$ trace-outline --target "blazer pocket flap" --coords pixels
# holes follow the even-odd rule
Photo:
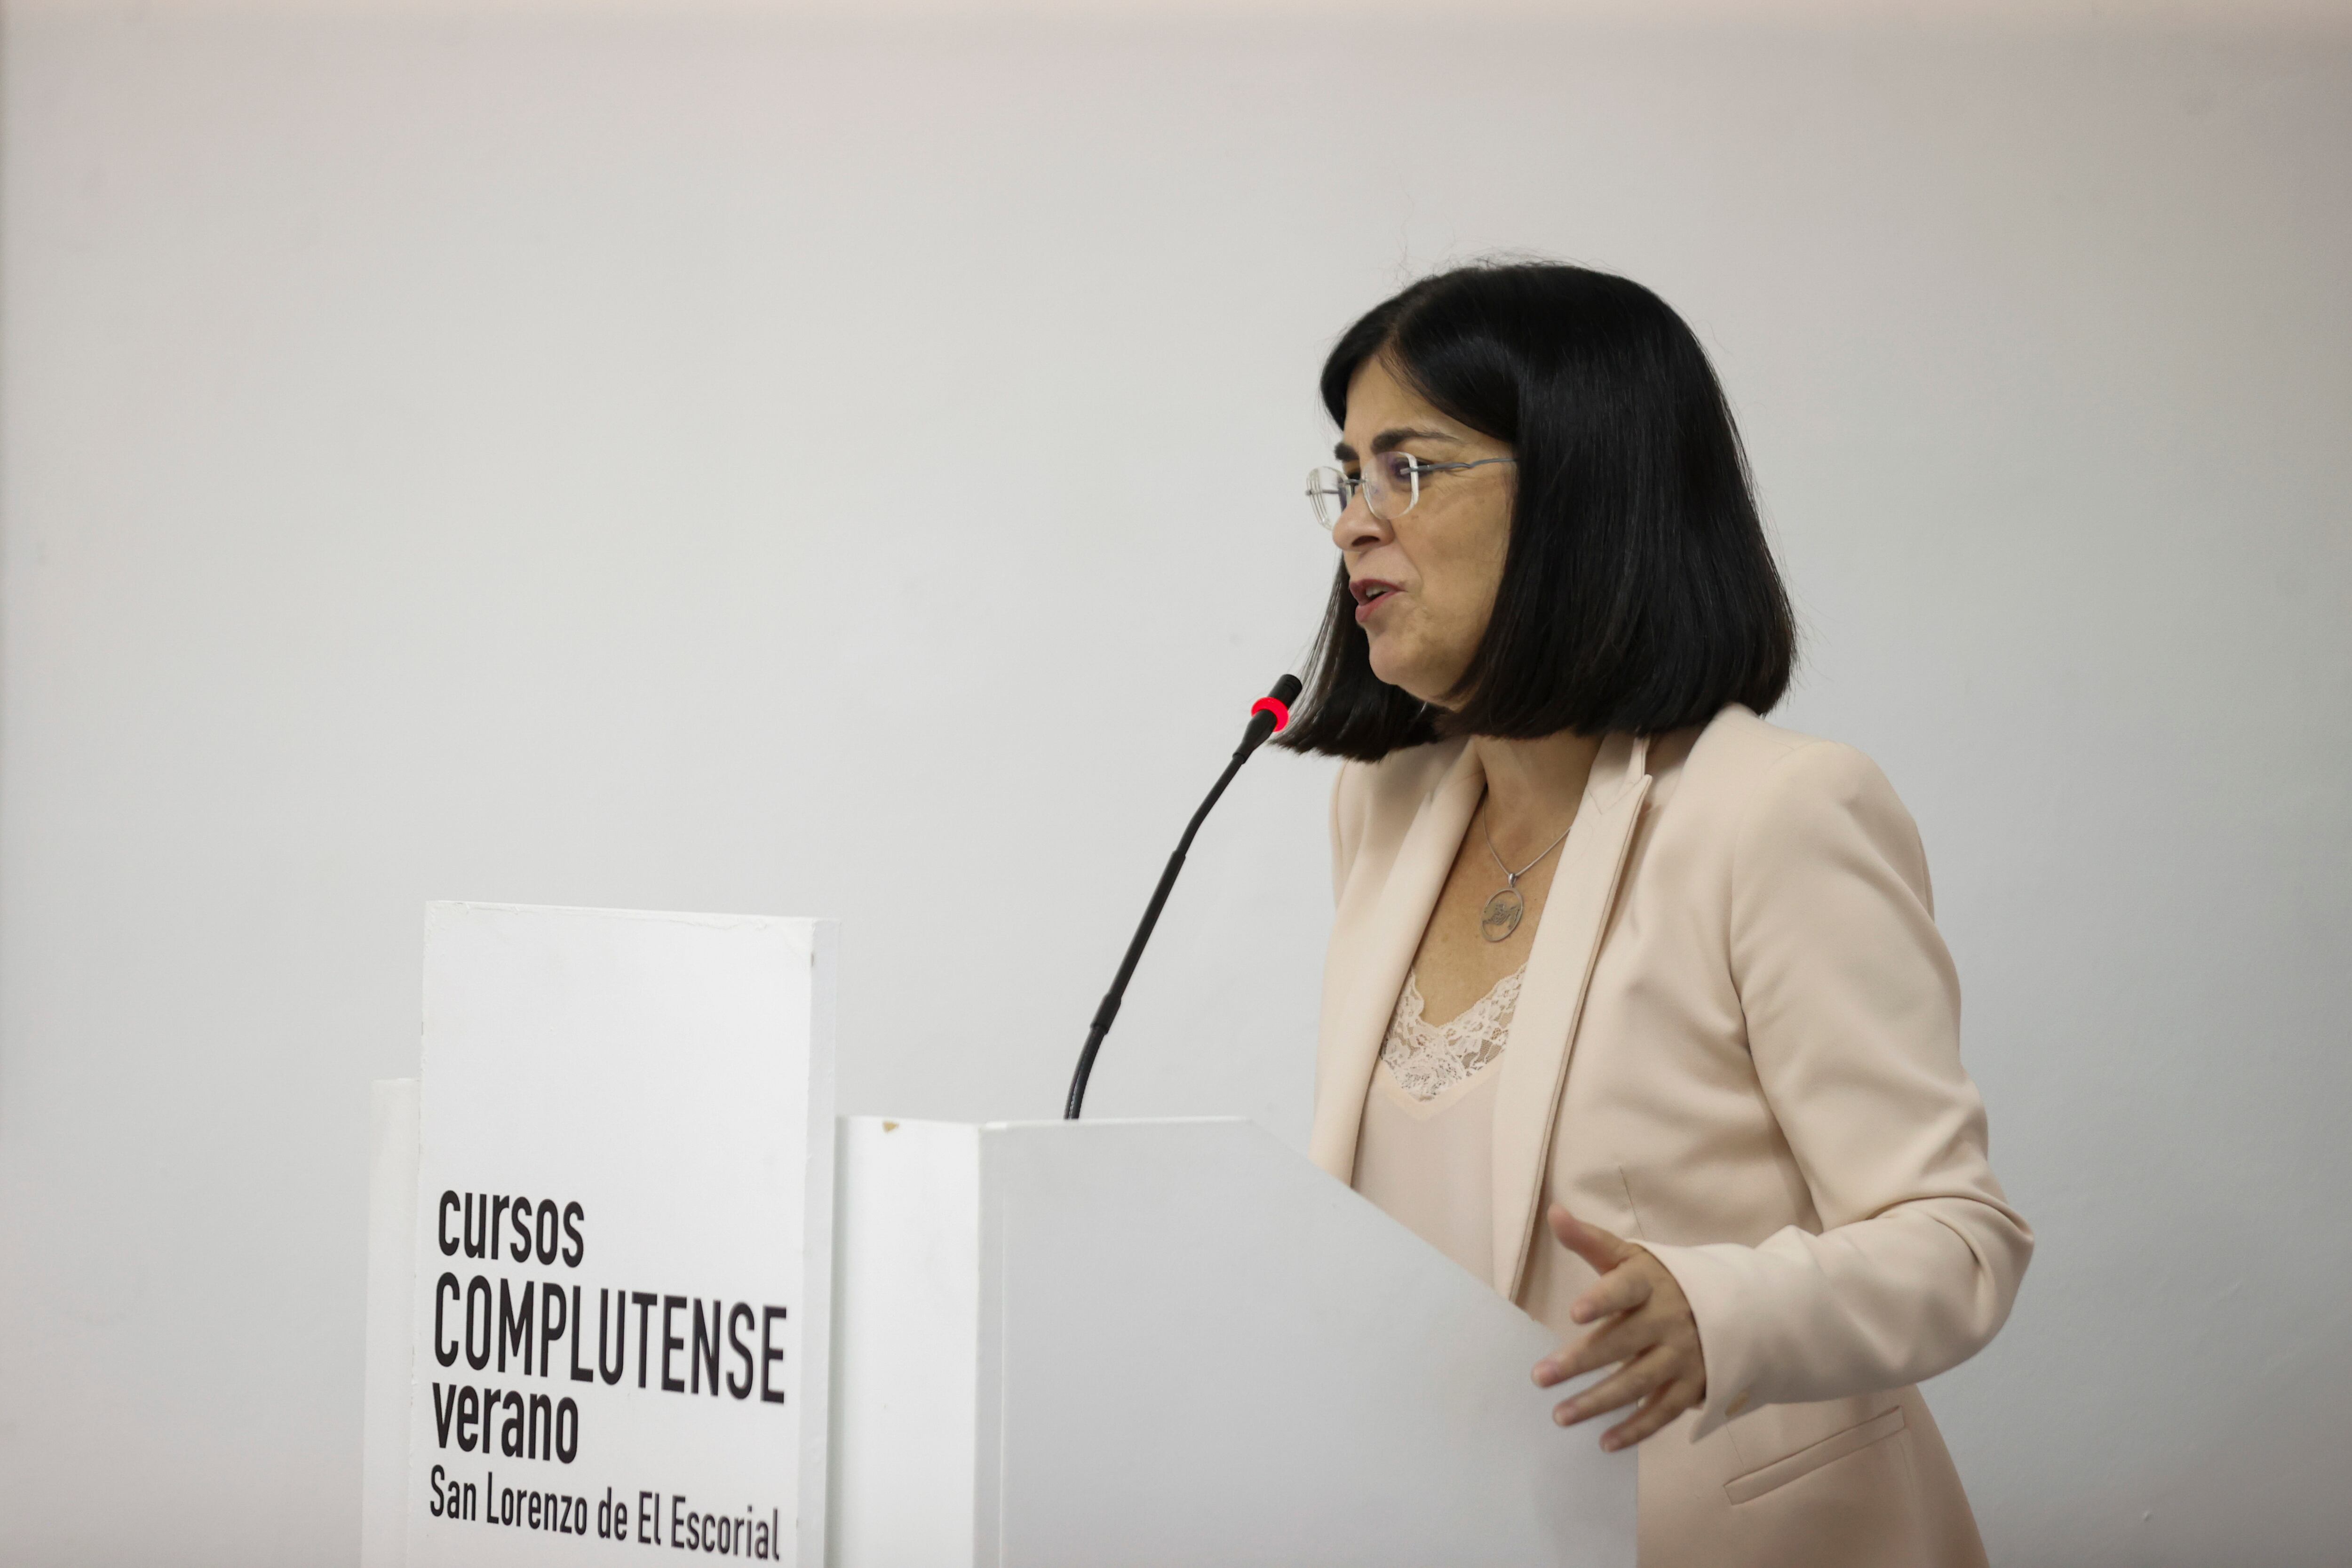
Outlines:
[[[1868,1420],[1842,1430],[1790,1455],[1725,1482],[1726,1494],[1733,1505],[1752,1500],[1829,1463],[1897,1435],[1906,1428],[1905,1410],[1898,1405]]]

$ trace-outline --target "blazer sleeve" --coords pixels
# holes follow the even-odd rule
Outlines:
[[[1694,1439],[1756,1405],[1815,1401],[1896,1387],[1942,1373],[1977,1352],[2004,1323],[2032,1248],[2032,1230],[2007,1201],[1989,1165],[1987,1123],[1979,1095],[1959,1062],[1958,976],[1933,920],[1925,856],[1914,824],[1884,775],[1857,751],[1815,742],[1780,759],[1748,806],[1733,847],[1728,948],[1756,1074],[1812,1195],[1821,1233],[1790,1226],[1758,1245],[1651,1246],[1686,1293],[1700,1332],[1708,1384]]]

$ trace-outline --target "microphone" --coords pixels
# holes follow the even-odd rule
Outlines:
[[[1297,677],[1286,673],[1276,681],[1268,695],[1255,703],[1240,745],[1187,826],[1164,870],[1112,983],[1096,1012],[1070,1085],[1065,1110],[1065,1120],[1078,1120],[1091,1071],[1101,1044],[1118,1014],[1126,989],[1181,870],[1192,843],[1209,813],[1248,757],[1271,736],[1290,723],[1290,705],[1302,689]]]

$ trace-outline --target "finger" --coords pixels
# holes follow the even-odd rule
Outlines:
[[[1574,1252],[1598,1272],[1606,1274],[1634,1249],[1612,1233],[1578,1220],[1564,1205],[1555,1203],[1549,1208],[1547,1216],[1553,1233],[1561,1245]]]
[[[1621,1266],[1603,1274],[1602,1278],[1572,1303],[1570,1316],[1574,1322],[1590,1322],[1612,1314],[1630,1311],[1648,1302],[1654,1289],[1643,1271]]]
[[[1638,1316],[1619,1319],[1594,1330],[1537,1363],[1534,1379],[1539,1386],[1548,1387],[1605,1366],[1629,1361],[1660,1341],[1658,1327]]]
[[[1602,1450],[1613,1452],[1643,1441],[1663,1428],[1698,1402],[1698,1386],[1687,1379],[1672,1379],[1653,1391],[1631,1417],[1606,1431],[1601,1438]]]
[[[1555,1406],[1554,1418],[1559,1426],[1570,1426],[1638,1400],[1666,1381],[1672,1371],[1673,1357],[1654,1346],[1609,1378]]]

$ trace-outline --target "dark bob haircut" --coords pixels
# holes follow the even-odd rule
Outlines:
[[[1342,335],[1322,370],[1320,395],[1334,422],[1343,424],[1351,378],[1376,355],[1408,386],[1449,417],[1510,446],[1517,458],[1515,499],[1504,572],[1490,622],[1445,710],[1432,707],[1374,675],[1341,564],[1317,641],[1303,712],[1280,742],[1294,749],[1365,760],[1454,733],[1529,739],[1563,731],[1655,733],[1705,722],[1728,702],[1767,712],[1786,692],[1796,647],[1792,615],[1752,497],[1744,454],[1723,394],[1693,331],[1656,294],[1623,278],[1562,264],[1484,264],[1425,278],[1367,313]]]

